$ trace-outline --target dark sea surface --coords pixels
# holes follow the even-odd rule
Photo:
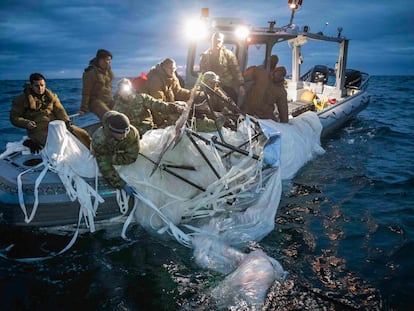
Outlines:
[[[414,76],[373,76],[370,81],[371,104],[355,120],[321,143],[327,153],[312,160],[299,171],[296,177],[283,183],[283,193],[275,221],[275,229],[261,241],[250,245],[250,249],[261,249],[279,261],[290,275],[283,285],[276,283],[271,287],[263,310],[414,310],[414,211]],[[174,241],[166,241],[150,235],[137,225],[131,226],[128,234],[132,241],[127,242],[120,238],[121,225],[113,224],[108,229],[81,235],[69,251],[48,261],[28,264],[0,259],[0,310],[216,310],[207,293],[225,277],[219,273],[203,270],[194,263],[191,251]],[[62,249],[72,237],[43,231],[15,229],[0,223],[0,249],[14,243],[10,256],[31,257]],[[21,92],[24,81],[2,81],[0,101],[0,150],[4,151],[7,141],[18,141],[25,132],[12,126],[9,121],[9,111],[12,98]],[[57,93],[70,115],[77,112],[81,97],[81,79],[47,81],[47,87]]]

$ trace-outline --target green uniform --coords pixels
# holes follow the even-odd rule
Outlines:
[[[107,182],[114,188],[121,189],[126,185],[126,181],[122,180],[115,168],[114,165],[126,165],[134,163],[137,159],[140,147],[139,146],[140,137],[137,129],[131,125],[130,130],[126,137],[122,140],[117,140],[111,133],[109,129],[107,120],[110,115],[117,113],[112,111],[105,114],[102,120],[103,126],[95,131],[92,137],[92,150],[95,156],[101,173]]]
[[[220,82],[225,86],[233,88],[238,88],[239,86],[244,84],[244,79],[242,74],[236,57],[231,51],[224,47],[223,47],[218,51],[214,51],[211,49],[209,49],[202,54],[200,58],[200,70],[202,74],[208,71],[212,71],[217,74],[220,78]]]
[[[147,131],[156,128],[163,128],[166,126],[174,124],[180,115],[180,111],[177,106],[185,107],[185,103],[181,102],[167,103],[157,99],[147,94],[132,94],[127,100],[118,95],[115,96],[114,100],[115,104],[113,109],[126,115],[129,119],[131,124],[137,128],[141,136]]]

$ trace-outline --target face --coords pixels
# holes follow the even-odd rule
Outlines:
[[[41,95],[45,92],[46,86],[46,82],[42,79],[40,80],[34,80],[32,84],[31,83],[31,88],[36,94]]]
[[[129,130],[123,133],[118,133],[111,131],[111,133],[115,139],[120,140],[118,141],[124,140],[127,136],[129,132]]]
[[[214,89],[218,87],[218,82],[217,82],[206,80],[205,82],[210,88]]]
[[[99,64],[100,67],[106,69],[108,69],[110,67],[112,58],[109,56],[108,56],[104,58],[101,58],[98,60]]]
[[[174,63],[170,64],[167,64],[163,65],[163,67],[165,71],[169,77],[172,77],[177,68],[176,69],[176,64]]]
[[[217,49],[220,49],[223,45],[223,39],[219,37],[221,36],[216,36],[213,41],[213,47]]]

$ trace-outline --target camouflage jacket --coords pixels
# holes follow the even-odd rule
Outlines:
[[[218,75],[222,84],[229,87],[237,87],[244,84],[244,80],[236,57],[231,51],[224,47],[223,47],[217,52],[215,52],[211,49],[206,50],[200,57],[200,69],[203,74],[207,71],[212,71]]]
[[[139,93],[141,94],[133,94],[127,101],[116,94],[114,99],[115,103],[113,109],[126,115],[129,119],[132,125],[134,125],[138,130],[141,136],[147,131],[158,127],[162,128],[168,125],[173,125],[180,115],[180,111],[178,107],[186,104],[183,102],[166,103],[161,100],[156,99],[147,94]]]
[[[225,114],[237,114],[238,110],[234,102],[226,93],[221,87],[217,86],[213,88],[209,87],[208,85],[204,85],[199,88],[198,94],[203,94],[203,96],[196,96],[194,102],[194,108],[200,113],[208,114],[211,113],[208,103],[209,102],[213,111],[217,112],[221,112]],[[206,100],[208,95],[208,101]]]
[[[45,144],[47,136],[48,124],[54,120],[58,120],[69,121],[69,117],[66,112],[57,95],[47,88],[44,94],[38,95],[32,92],[29,86],[26,86],[23,93],[13,99],[10,114],[10,122],[17,127],[27,129],[27,134],[31,139],[43,145]],[[30,121],[35,121],[38,127],[28,130],[27,126]]]
[[[107,182],[114,188],[122,189],[126,184],[114,167],[114,165],[127,165],[135,162],[139,153],[139,145],[140,137],[138,131],[134,126],[130,126],[131,129],[124,140],[117,140],[113,136],[108,128],[107,118],[110,114],[106,113],[102,121],[103,125],[95,131],[92,137],[92,142],[91,149],[95,156],[101,173]]]
[[[159,99],[165,102],[183,101],[187,101],[190,97],[191,91],[187,89],[181,87],[178,79],[175,74],[171,77],[168,77],[160,64],[155,65],[157,66],[152,67],[147,75],[147,80],[143,88],[142,92],[148,94],[157,99]]]
[[[90,105],[92,105],[95,100],[100,100],[107,104],[107,105],[112,102],[112,83],[114,75],[111,69],[105,70],[98,66],[98,62],[97,59],[92,59],[89,64],[89,65],[84,71],[83,75],[82,100],[80,110],[86,112],[90,110]]]

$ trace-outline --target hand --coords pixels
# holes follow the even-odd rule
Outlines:
[[[72,123],[69,119],[69,121],[65,121],[66,127],[69,132],[73,133]]]
[[[80,116],[82,116],[86,113],[85,112],[80,110],[81,111],[79,111],[76,113]]]
[[[31,152],[31,153],[35,154],[39,153],[39,151],[43,149],[43,146],[40,144],[30,139],[28,139],[23,142],[23,145],[29,148]]]
[[[182,113],[185,109],[186,107],[186,103],[182,101],[177,101],[169,104],[172,109],[172,112]]]
[[[28,129],[30,130],[36,128],[37,126],[36,122],[34,121],[30,121],[27,123],[27,127],[26,125],[27,129]]]
[[[136,194],[136,190],[131,186],[127,184],[123,187],[123,189],[126,193],[127,195],[132,196],[135,194]]]

